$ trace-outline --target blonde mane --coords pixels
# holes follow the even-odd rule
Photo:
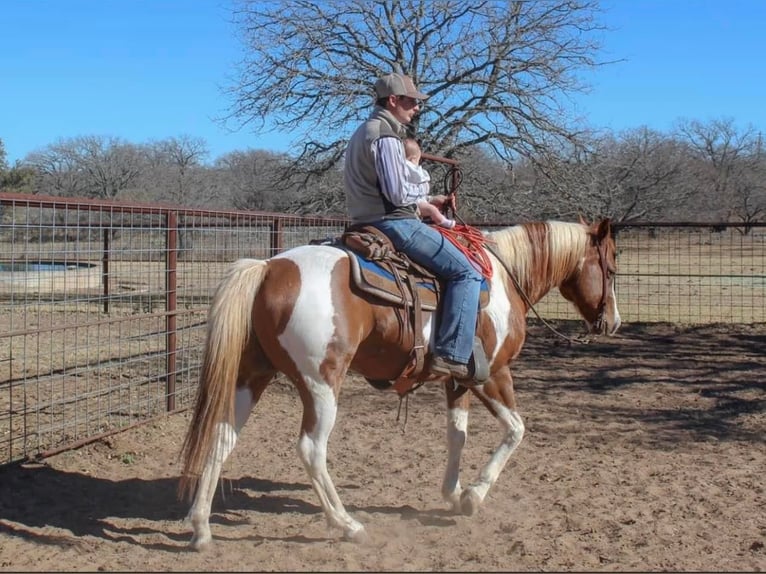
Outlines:
[[[531,295],[530,291],[545,292],[558,285],[582,264],[588,243],[588,229],[584,224],[554,221],[521,224],[501,230],[489,233],[488,238],[495,243],[495,250],[512,271],[524,290]]]

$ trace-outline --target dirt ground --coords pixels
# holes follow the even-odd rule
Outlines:
[[[291,386],[276,382],[257,407],[225,469],[225,480],[212,509],[213,548],[200,554],[186,549],[191,533],[183,521],[188,505],[176,501],[177,456],[189,413],[169,417],[43,461],[0,468],[0,569],[7,571],[722,571],[762,571],[766,569],[766,392],[766,334],[763,325],[737,328],[628,325],[615,337],[571,347],[535,326],[514,371],[521,413],[527,426],[526,436],[477,515],[469,518],[448,513],[439,492],[446,459],[445,412],[441,389],[423,387],[409,399],[407,415],[394,394],[377,391],[361,380],[350,379],[344,387],[338,419],[329,447],[329,468],[348,511],[366,525],[371,540],[361,545],[344,541],[327,528],[316,497],[295,452],[301,409]],[[498,424],[477,401],[470,412],[468,441],[462,465],[462,483],[471,483],[500,437]]]

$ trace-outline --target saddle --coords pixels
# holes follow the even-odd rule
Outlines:
[[[425,351],[423,336],[423,311],[435,312],[440,298],[441,284],[432,272],[413,261],[403,253],[397,251],[387,236],[372,225],[361,225],[348,227],[341,236],[339,245],[349,253],[352,282],[359,290],[404,309],[408,315],[414,342],[412,361],[396,381],[408,380],[411,387],[414,380],[423,370]],[[489,301],[489,286],[485,279],[482,283],[480,298],[480,308],[485,308]],[[378,388],[386,388],[391,385],[387,382],[368,381]],[[480,351],[484,364],[483,349],[478,339],[474,347],[475,352]]]

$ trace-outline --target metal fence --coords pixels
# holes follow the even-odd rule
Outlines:
[[[208,302],[228,263],[242,257],[265,258],[311,240],[339,235],[346,222],[342,219],[292,216],[266,213],[190,210],[172,207],[0,194],[0,464],[55,452],[189,406],[196,390]],[[765,321],[766,253],[764,226],[756,226],[746,233],[734,226],[681,225],[627,226],[618,227],[619,272],[616,289],[624,322],[663,321],[688,323]],[[570,306],[555,291],[538,304],[538,312],[547,319],[578,319]]]
[[[195,393],[209,299],[227,264],[241,257],[266,258],[288,248],[341,232],[345,220],[286,216],[277,214],[187,210],[150,205],[137,205],[0,194],[0,464],[35,455],[45,455],[190,405]]]
[[[766,323],[766,223],[751,223],[747,227],[735,224],[668,223],[664,224],[632,224],[617,227],[618,273],[616,288],[620,311],[626,322],[664,322],[686,324],[734,323],[739,324]]]

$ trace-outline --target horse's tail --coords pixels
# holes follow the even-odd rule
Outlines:
[[[266,261],[251,259],[240,259],[231,266],[216,289],[208,314],[206,341],[194,413],[189,425],[182,449],[183,469],[178,489],[179,498],[190,497],[194,494],[204,465],[210,453],[217,424],[223,422],[234,423],[234,397],[241,356],[252,330],[251,317],[253,304],[267,269]]]

